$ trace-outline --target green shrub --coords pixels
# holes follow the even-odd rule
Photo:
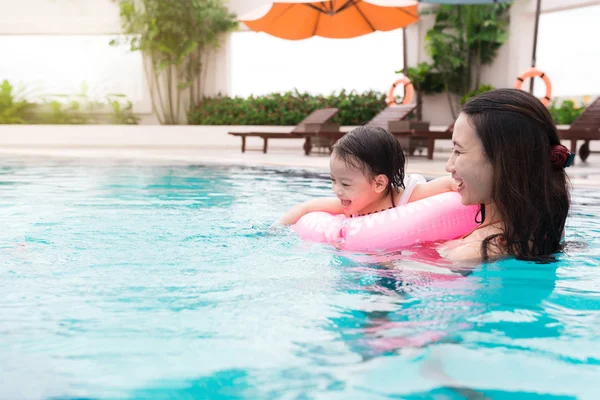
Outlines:
[[[561,103],[558,107],[555,100],[553,100],[549,108],[550,113],[554,120],[557,125],[570,125],[578,117],[583,113],[585,109],[585,105],[583,103],[577,107],[574,102],[570,100],[566,100]]]
[[[22,98],[20,94],[16,92],[14,87],[5,79],[0,85],[0,124],[23,124],[27,123],[26,120],[27,113],[33,105],[29,102]]]
[[[480,94],[495,90],[495,87],[491,85],[487,84],[482,84],[484,85],[480,85],[477,89],[470,91],[466,94],[460,98],[459,103],[461,106],[466,104],[471,98],[476,96]]]
[[[385,94],[372,91],[361,93],[343,91],[326,96],[297,92],[275,93],[262,96],[252,96],[248,98],[232,97],[222,97],[204,98],[202,103],[188,114],[189,123],[195,125],[296,125],[310,113],[315,110],[330,107],[337,107],[340,111],[332,122],[337,122],[343,125],[359,125],[370,120],[379,112],[386,107]]]
[[[26,101],[22,90],[17,90],[5,79],[0,85],[0,124],[137,124],[139,119],[133,112],[132,102],[121,94],[110,94],[101,100],[91,99],[87,94],[87,87],[83,84],[82,93],[75,95],[68,95],[58,94],[41,96],[37,102]]]

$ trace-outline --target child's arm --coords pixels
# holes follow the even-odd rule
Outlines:
[[[411,202],[419,200],[439,194],[446,192],[452,191],[456,191],[456,184],[454,180],[449,176],[439,178],[416,186],[409,200]]]
[[[343,208],[339,198],[317,198],[295,206],[288,211],[279,221],[280,224],[287,225],[295,224],[301,217],[309,213],[318,211],[325,212],[332,214],[343,214]]]

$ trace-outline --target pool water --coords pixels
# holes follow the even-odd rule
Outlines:
[[[293,204],[316,196],[329,195],[329,182],[322,176],[301,171],[193,166],[171,166],[4,159],[0,171],[0,208],[3,228],[0,234],[0,399],[311,399],[488,399],[598,399],[600,371],[600,194],[593,190],[575,189],[567,233],[568,249],[556,263],[546,265],[510,260],[482,265],[471,272],[400,257],[393,269],[322,246],[303,242],[288,230],[272,229],[270,224]]]

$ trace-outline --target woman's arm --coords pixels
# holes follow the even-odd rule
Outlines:
[[[445,176],[447,177],[438,178],[434,180],[423,183],[416,186],[408,202],[413,202],[419,200],[439,194],[447,192],[456,190],[456,182],[449,176]]]
[[[295,206],[288,211],[279,221],[280,224],[287,225],[295,224],[301,217],[309,213],[318,211],[325,212],[332,214],[343,214],[343,208],[339,198],[317,198]]]

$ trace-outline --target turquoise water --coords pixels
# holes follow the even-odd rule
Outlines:
[[[396,262],[394,270],[353,258],[324,246],[304,243],[288,231],[271,231],[270,224],[294,203],[330,192],[328,182],[320,176],[300,172],[257,169],[78,163],[4,159],[0,171],[0,208],[3,228],[0,234],[0,399],[196,399],[200,398],[333,399],[530,399],[598,398],[600,370],[600,243],[599,237],[600,193],[589,190],[575,190],[573,212],[568,224],[569,251],[555,264],[543,265],[510,260],[481,266],[471,272],[404,259]],[[431,261],[435,256],[423,249]]]

